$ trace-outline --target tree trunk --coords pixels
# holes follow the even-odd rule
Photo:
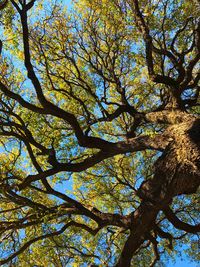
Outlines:
[[[127,267],[131,265],[131,260],[134,253],[148,237],[148,236],[154,225],[156,217],[159,211],[163,209],[169,205],[174,197],[178,195],[195,193],[200,183],[200,119],[190,117],[190,118],[183,122],[169,126],[165,132],[165,134],[169,135],[172,141],[168,145],[160,158],[156,162],[154,168],[155,168],[154,177],[142,183],[138,191],[138,195],[142,198],[142,202],[138,209],[133,214],[132,221],[132,225],[129,237],[126,242],[119,260],[116,266],[119,267]]]

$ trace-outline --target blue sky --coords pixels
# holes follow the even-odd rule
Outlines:
[[[167,263],[167,267],[200,267],[200,262],[199,264],[190,262],[187,257],[183,255],[182,258],[178,257],[176,259],[176,263],[173,262],[169,260],[168,265]],[[72,1],[68,0],[63,0],[63,4],[64,3],[69,7],[71,6],[70,2]],[[68,186],[66,187],[69,187],[69,183]]]
[[[199,264],[195,263],[193,263],[189,261],[187,259],[183,260],[179,259],[181,258],[177,258],[176,261],[176,263],[170,262],[167,264],[167,267],[200,267],[200,262]]]

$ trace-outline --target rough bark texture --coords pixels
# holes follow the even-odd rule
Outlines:
[[[155,169],[155,173],[153,178],[144,182],[141,186],[138,191],[139,196],[142,198],[142,202],[140,206],[133,214],[131,230],[129,237],[123,249],[120,259],[116,266],[119,267],[130,266],[132,257],[133,255],[147,237],[154,224],[158,212],[168,206],[171,202],[173,197],[178,195],[195,193],[200,183],[200,120],[194,118],[181,123],[170,126],[165,132],[170,136],[172,140],[166,148],[162,155],[156,162],[154,167]]]

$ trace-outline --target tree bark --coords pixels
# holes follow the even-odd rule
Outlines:
[[[147,237],[154,225],[158,212],[168,206],[172,201],[175,196],[183,194],[190,194],[195,193],[200,183],[200,119],[190,116],[183,122],[177,124],[173,124],[166,129],[165,134],[168,134],[172,140],[166,148],[164,152],[156,162],[154,168],[155,169],[153,178],[143,182],[138,191],[138,195],[141,197],[142,201],[140,206],[133,214],[131,225],[130,234],[125,244],[118,262],[116,265],[118,267],[131,266],[131,262],[133,255],[143,242],[148,239]]]

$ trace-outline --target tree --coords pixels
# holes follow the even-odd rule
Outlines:
[[[200,22],[199,18],[200,8],[198,1],[178,0],[92,0],[76,1],[71,12],[66,10],[66,6],[59,1],[10,0],[2,1],[1,16],[1,30],[3,34],[0,70],[0,126],[1,142],[0,169],[1,177],[0,202],[1,265],[10,266],[143,266],[163,266],[167,259],[176,255],[180,250],[180,245],[184,244],[192,260],[199,260],[197,253],[198,233],[200,226],[197,221],[198,215],[198,199],[197,190],[200,183],[200,136],[199,97]]]

